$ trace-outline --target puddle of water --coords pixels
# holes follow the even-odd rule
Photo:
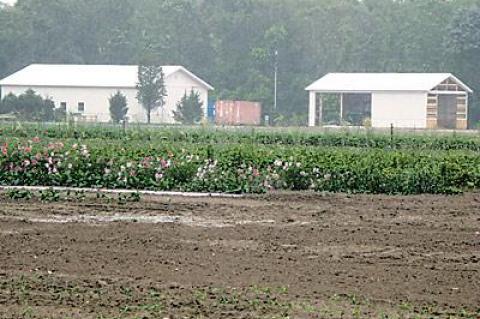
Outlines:
[[[40,217],[26,218],[32,222],[41,223],[101,223],[124,222],[129,222],[150,223],[154,224],[159,223],[170,223],[181,222],[181,219],[186,219],[181,216],[150,216],[120,215],[98,216],[92,215],[70,216],[59,216],[52,215],[45,217]]]
[[[273,220],[266,220],[256,221],[246,220],[234,222],[230,222],[222,220],[196,218],[192,217],[165,215],[158,215],[154,216],[140,215],[117,214],[113,215],[75,215],[71,216],[59,215],[48,215],[40,217],[36,216],[1,216],[0,219],[6,219],[23,220],[35,223],[57,223],[61,224],[74,223],[80,223],[97,224],[119,222],[125,222],[151,224],[167,224],[172,223],[183,224],[200,227],[222,228],[227,227],[233,227],[236,225],[261,224],[272,224],[276,222]]]

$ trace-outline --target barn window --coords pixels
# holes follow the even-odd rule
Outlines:
[[[60,105],[60,109],[64,110],[65,112],[67,108],[67,103],[65,102],[61,102]]]
[[[78,112],[82,112],[82,114],[85,110],[85,103],[83,102],[79,102],[78,105]]]

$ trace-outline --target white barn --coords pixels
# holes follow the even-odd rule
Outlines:
[[[137,93],[136,85],[138,81],[138,66],[120,65],[79,65],[57,64],[32,64],[0,81],[2,97],[10,93],[19,95],[30,89],[44,97],[49,97],[54,101],[57,108],[65,108],[67,113],[76,115],[85,121],[102,122],[107,122],[111,120],[109,110],[109,98],[118,91],[126,96],[129,110],[127,115],[130,122],[146,122],[147,118],[145,110],[139,103],[136,97]],[[185,93],[189,93],[192,89],[198,92],[203,103],[205,115],[207,115],[208,92],[214,88],[182,66],[163,66],[167,94],[164,107],[151,112],[151,123],[174,123],[173,112],[176,108],[177,103]]]
[[[389,127],[392,123],[395,127],[408,128],[428,128],[467,129],[468,97],[472,90],[452,74],[446,73],[330,73],[305,88],[309,93],[309,126],[321,125],[324,121],[326,102],[332,104],[332,96],[336,97],[333,102],[338,104],[339,122],[345,121],[353,125],[363,126],[368,120],[372,127]]]

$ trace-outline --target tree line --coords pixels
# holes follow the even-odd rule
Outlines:
[[[307,103],[306,85],[328,72],[453,72],[477,92],[473,100],[471,119],[477,118],[480,108],[478,96],[480,89],[480,65],[477,61],[480,54],[480,0],[279,0],[19,0],[14,7],[0,7],[0,77],[5,76],[30,63],[90,63],[137,64],[147,57],[157,65],[181,64],[216,86],[214,97],[261,101],[266,112],[288,124],[305,123]],[[273,110],[274,65],[278,65],[278,102],[277,115]]]

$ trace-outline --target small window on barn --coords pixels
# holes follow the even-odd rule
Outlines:
[[[60,109],[64,110],[65,112],[67,108],[67,103],[65,102],[61,102],[60,105]]]
[[[78,105],[78,112],[79,112],[83,113],[85,110],[85,103],[83,102],[79,102]]]

